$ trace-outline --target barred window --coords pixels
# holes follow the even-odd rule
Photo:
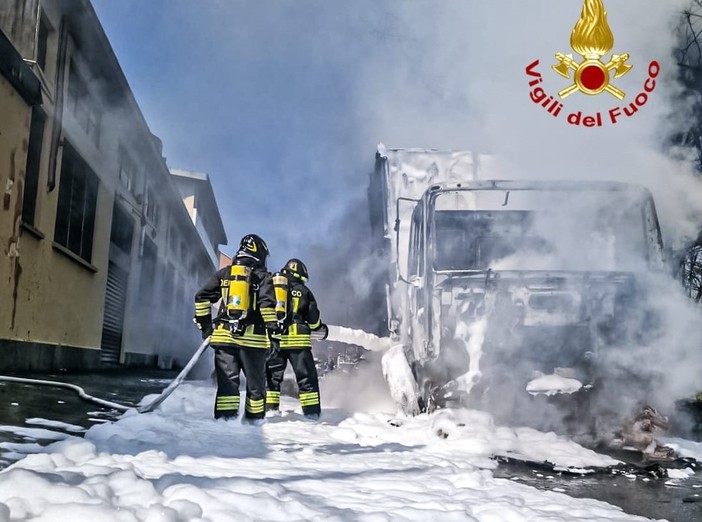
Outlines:
[[[99,182],[97,177],[87,164],[69,144],[65,142],[61,169],[58,206],[54,236],[55,241],[86,261],[91,263],[98,184]]]
[[[78,71],[74,61],[72,61],[69,73],[68,98],[68,108],[80,126],[92,140],[97,148],[99,145],[102,115],[97,109],[97,103],[92,97],[85,81]]]

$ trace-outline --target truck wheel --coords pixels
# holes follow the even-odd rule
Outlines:
[[[417,415],[420,411],[420,396],[418,386],[413,374],[402,345],[396,345],[387,351],[383,356],[381,361],[383,374],[394,402],[402,412],[408,415]]]

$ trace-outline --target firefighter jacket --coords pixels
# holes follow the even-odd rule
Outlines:
[[[275,303],[275,297],[271,275],[266,269],[248,258],[239,259],[235,258],[235,262],[252,267],[249,295],[249,309],[246,317],[243,321],[243,331],[239,334],[233,334],[224,320],[227,315],[226,305],[230,281],[234,279],[233,265],[219,270],[212,276],[195,296],[195,318],[198,323],[206,323],[212,321],[211,312],[211,304],[221,300],[217,317],[214,320],[214,328],[211,338],[211,344],[220,344],[231,345],[248,348],[259,348],[266,349],[270,347],[270,341],[265,326],[266,322],[276,324]]]
[[[288,313],[284,323],[283,333],[279,336],[280,348],[312,348],[310,331],[318,329],[321,325],[320,313],[313,293],[304,283],[294,278],[288,277],[289,286],[288,295]]]

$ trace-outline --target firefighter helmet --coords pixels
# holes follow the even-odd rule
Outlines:
[[[300,260],[296,258],[291,258],[286,264],[282,271],[282,272],[286,274],[294,277],[303,281],[307,281],[309,278],[309,274],[306,265]]]
[[[235,257],[249,257],[259,262],[265,267],[267,258],[269,254],[268,248],[264,240],[260,236],[253,234],[246,234],[241,240],[239,248]]]

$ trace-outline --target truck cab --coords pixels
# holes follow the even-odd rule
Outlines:
[[[476,158],[470,153],[444,153],[436,151],[379,150],[376,160],[376,173],[385,171],[386,232],[384,238],[389,266],[387,291],[389,332],[397,339],[403,353],[415,382],[407,385],[401,402],[409,413],[431,409],[452,400],[483,400],[487,393],[504,401],[505,394],[529,388],[536,375],[560,375],[561,379],[592,387],[600,377],[597,355],[609,345],[625,342],[624,337],[641,333],[620,326],[647,322],[647,317],[630,317],[636,308],[629,305],[645,291],[644,274],[663,269],[661,233],[652,196],[646,188],[623,183],[592,181],[523,181],[475,179],[481,174],[474,161],[458,180],[454,169],[450,175],[441,175],[441,159]],[[414,171],[410,192],[407,173],[413,153],[421,156],[421,165],[433,154],[439,160],[429,164],[424,179]],[[395,371],[389,364],[386,373]]]

